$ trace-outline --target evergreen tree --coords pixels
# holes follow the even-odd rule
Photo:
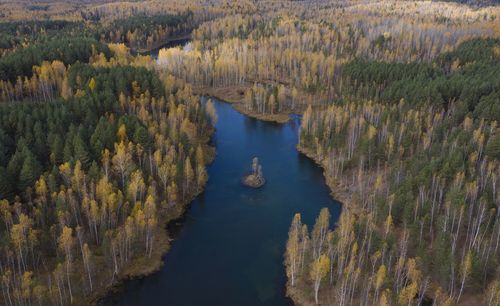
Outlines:
[[[41,174],[42,170],[41,166],[32,154],[27,154],[27,156],[24,160],[24,162],[19,175],[19,191],[25,191],[29,187],[33,187],[36,181]]]
[[[486,154],[489,156],[500,160],[500,134],[498,134],[496,135],[491,137],[489,141],[488,142],[486,149]]]
[[[9,179],[7,174],[7,170],[4,167],[0,166],[0,199],[9,199],[11,198],[13,194],[13,190]]]
[[[90,166],[92,161],[85,144],[81,138],[77,136],[74,141],[74,159],[80,161],[83,169],[88,169]]]

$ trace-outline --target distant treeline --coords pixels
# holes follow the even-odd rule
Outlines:
[[[32,66],[39,65],[44,61],[61,60],[65,65],[77,62],[88,62],[90,57],[94,54],[103,53],[109,58],[111,52],[105,44],[99,42],[94,39],[86,37],[67,38],[61,37],[57,37],[43,41],[39,41],[24,48],[21,48],[1,58],[0,59],[0,80],[4,80],[15,81],[17,77],[32,76]]]
[[[90,91],[87,84],[94,83],[90,87],[94,94],[79,98],[73,98],[70,103],[58,101],[40,104],[35,107],[30,103],[7,105],[0,108],[0,180],[0,193],[4,199],[19,193],[32,186],[42,173],[65,162],[73,163],[79,160],[84,170],[97,167],[104,149],[112,150],[115,142],[118,126],[124,125],[134,141],[146,149],[151,149],[152,141],[147,131],[135,115],[124,115],[117,100],[120,93],[129,96],[139,93],[149,92],[158,99],[164,92],[157,75],[143,68],[121,67],[95,69],[88,65],[79,64],[72,67],[69,72],[69,84],[75,91],[79,89]],[[109,120],[106,114],[115,114],[115,120]],[[138,87],[133,89],[133,84]]]
[[[469,111],[478,116],[493,120],[500,120],[500,73],[500,57],[496,53],[500,44],[500,39],[474,39],[463,43],[453,51],[441,55],[431,63],[414,62],[406,64],[356,59],[344,66],[343,77],[347,85],[344,89],[348,94],[360,98],[372,99],[386,103],[398,103],[402,99],[413,105],[422,105],[427,103],[446,108],[452,103],[459,103],[457,110],[463,116]]]
[[[189,11],[183,14],[175,15],[136,16],[116,20],[106,27],[100,27],[97,31],[97,37],[103,41],[120,43],[124,43],[131,47],[146,48],[158,43],[167,40],[170,36],[190,32],[195,25],[191,20],[193,13]]]
[[[22,42],[35,40],[50,35],[56,34],[60,35],[79,29],[81,34],[83,27],[83,23],[79,22],[74,22],[59,20],[46,20],[42,21],[26,21],[8,22],[0,23],[0,49],[10,49],[15,47],[22,43]]]
[[[51,61],[57,59],[63,61],[66,65],[78,61],[87,63],[93,49],[98,53],[104,52],[106,56],[110,55],[105,43],[125,43],[128,47],[139,48],[149,48],[166,41],[169,37],[190,32],[194,26],[190,20],[193,14],[189,12],[179,15],[134,16],[117,20],[106,26],[97,23],[86,26],[80,22],[56,21],[44,21],[12,22],[0,23],[0,54],[4,54],[0,60],[0,80],[7,80],[14,81],[19,76],[31,76],[32,65],[40,65],[43,60]]]

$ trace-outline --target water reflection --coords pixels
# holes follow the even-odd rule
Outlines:
[[[276,306],[291,304],[285,296],[285,272],[282,263],[289,225],[295,212],[300,212],[304,222],[312,225],[321,207],[330,206],[333,223],[337,219],[341,208],[330,196],[319,167],[296,151],[299,117],[295,116],[288,124],[267,123],[246,117],[238,113],[228,104],[214,100],[219,119],[216,128],[217,157],[208,170],[209,180],[204,193],[193,202],[181,226],[177,228],[176,238],[169,253],[165,256],[165,265],[159,273],[141,280],[128,282],[124,291],[105,304],[110,305],[269,305]],[[240,178],[249,169],[252,156],[258,156],[263,166],[266,183],[261,189],[253,189],[241,185]]]

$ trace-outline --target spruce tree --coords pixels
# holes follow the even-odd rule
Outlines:
[[[10,183],[8,178],[6,169],[5,168],[0,166],[0,199],[10,199],[12,195],[12,187]]]
[[[80,137],[76,137],[74,144],[74,155],[75,161],[78,160],[82,163],[82,168],[86,170],[90,167],[91,163],[91,158],[87,148],[86,147],[85,143],[83,141]]]
[[[32,187],[38,178],[42,171],[41,165],[37,161],[32,154],[28,154],[24,161],[22,168],[19,175],[19,191],[24,191],[27,187]]]

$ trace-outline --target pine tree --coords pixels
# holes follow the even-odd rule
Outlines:
[[[59,134],[56,134],[53,138],[53,140],[50,146],[51,153],[50,155],[50,159],[53,164],[54,165],[58,165],[62,163],[64,154],[63,153],[64,147],[63,143]],[[49,138],[50,140],[50,135]]]
[[[17,150],[11,158],[7,166],[7,176],[11,183],[11,186],[16,186],[18,182],[19,178],[19,175],[24,164],[24,158],[25,160],[24,154],[20,152],[22,151]]]
[[[41,173],[41,167],[34,157],[30,153],[24,161],[22,168],[19,175],[19,189],[22,191],[26,190],[29,187],[33,187],[36,181]]]
[[[77,136],[74,141],[74,157],[76,161],[80,161],[81,164],[83,169],[85,170],[89,168],[92,162],[90,155],[86,146],[82,139],[78,136]]]
[[[149,153],[152,149],[153,142],[148,132],[144,127],[140,126],[140,127],[136,129],[133,137],[133,141],[134,143],[139,144]]]
[[[0,166],[0,199],[10,199],[13,195],[13,190],[8,177],[7,176],[7,170],[4,168]]]

